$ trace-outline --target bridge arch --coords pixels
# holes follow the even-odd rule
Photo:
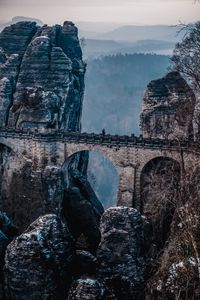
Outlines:
[[[140,186],[141,206],[141,210],[145,209],[144,208],[144,205],[147,200],[147,198],[153,198],[154,197],[156,192],[155,188],[162,188],[172,187],[175,185],[177,185],[180,178],[180,169],[181,171],[180,163],[176,160],[170,157],[164,156],[158,156],[148,161],[143,167],[140,176]],[[151,188],[153,193],[153,197],[151,195],[150,197],[151,190]]]
[[[141,211],[147,218],[147,219],[153,228],[153,237],[158,248],[163,246],[168,237],[169,232],[175,207],[174,202],[177,196],[179,183],[180,179],[181,171],[180,163],[176,160],[170,157],[158,156],[151,160],[146,163],[142,170],[140,177],[140,183]],[[159,237],[159,240],[156,238]]]
[[[130,207],[133,207],[133,201],[135,174],[135,149],[127,147],[121,147],[118,145],[108,147],[108,145],[91,143],[92,144],[82,143],[66,143],[66,151],[65,157],[68,157],[80,151],[92,151],[97,152],[106,157],[110,160],[117,171],[119,176],[119,185],[117,199],[117,205],[122,205]]]
[[[102,152],[93,150],[84,150],[75,152],[66,158],[62,168],[64,175],[64,179],[67,186],[70,180],[68,177],[68,171],[72,164],[72,168],[76,165],[76,171],[80,172],[86,176],[92,188],[103,205],[105,209],[106,208],[117,205],[117,201],[119,185],[119,175],[117,169],[109,157],[105,156]]]
[[[12,151],[18,158],[19,160],[23,162],[23,161],[25,162],[27,158],[26,159],[25,153],[21,148],[18,141],[9,139],[2,137],[0,137],[0,145],[2,145],[6,147]]]
[[[117,151],[106,146],[95,144],[73,144],[71,143],[67,145],[67,157],[69,157],[79,152],[86,151],[91,152],[95,152],[100,154],[103,156],[107,157],[112,163],[119,172],[119,168],[120,170],[119,160],[117,156]],[[115,155],[113,154],[115,151]]]

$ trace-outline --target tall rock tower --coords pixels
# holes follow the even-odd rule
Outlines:
[[[193,135],[193,117],[195,105],[195,96],[192,90],[178,72],[171,72],[161,79],[151,81],[148,85],[143,100],[142,111],[140,119],[141,123],[140,124],[142,133],[145,138],[176,139],[190,139]]]
[[[84,77],[86,66],[82,59],[82,53],[78,37],[78,30],[72,22],[65,21],[63,25],[46,26],[38,27],[35,22],[26,22],[17,23],[7,27],[0,33],[0,128],[25,129],[47,133],[52,130],[56,132],[60,130],[71,131],[81,131],[81,118],[84,87]],[[44,154],[35,147],[29,150],[36,156],[30,161],[26,157],[22,160],[6,145],[0,145],[0,160],[1,164],[0,177],[0,210],[5,211],[17,226],[26,226],[42,214],[49,212],[60,213],[62,205],[63,191],[67,186],[63,180],[64,174],[62,167],[57,164],[57,144],[52,144],[50,157],[46,158]],[[70,167],[71,173],[66,169],[67,176],[72,177],[72,170],[79,171],[80,176],[87,176],[88,153],[78,153],[71,163]],[[73,179],[68,185],[71,186]]]
[[[2,117],[0,120],[0,126],[7,126],[17,128],[26,128],[42,130],[50,128],[69,130],[75,131],[80,130],[80,120],[81,116],[84,85],[85,64],[82,59],[82,53],[79,42],[77,30],[73,23],[65,21],[63,26],[57,25],[51,27],[46,25],[42,27],[38,27],[35,22],[20,22],[5,28],[0,35],[0,93],[1,97],[0,110]]]

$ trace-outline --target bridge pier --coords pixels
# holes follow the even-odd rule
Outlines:
[[[135,168],[132,166],[129,166],[125,167],[118,167],[119,179],[118,195],[117,204],[119,206],[124,206],[133,207],[133,198],[135,190]]]

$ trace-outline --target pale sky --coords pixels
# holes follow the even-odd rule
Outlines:
[[[105,22],[110,22],[138,24],[176,24],[180,21],[185,23],[200,20],[200,3],[193,0],[0,0],[0,21],[8,21],[14,16],[23,16],[41,19],[44,23],[51,24],[57,23],[61,25],[64,20],[70,20],[75,22],[80,21]]]

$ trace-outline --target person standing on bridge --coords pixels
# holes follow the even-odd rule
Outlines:
[[[105,136],[106,132],[104,128],[102,130],[102,135]]]

